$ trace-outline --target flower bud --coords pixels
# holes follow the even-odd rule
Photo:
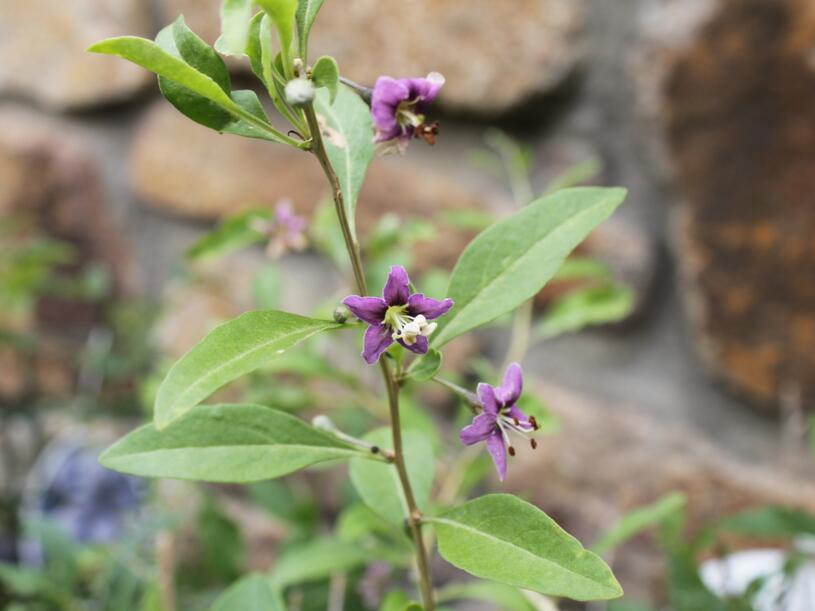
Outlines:
[[[350,315],[350,311],[346,305],[342,304],[336,307],[333,313],[333,319],[336,323],[343,324],[347,321]]]
[[[321,430],[333,432],[337,430],[336,427],[329,417],[324,415],[316,415],[312,420],[312,425],[316,428]]]
[[[301,106],[309,103],[313,101],[315,94],[315,87],[311,80],[303,78],[297,78],[288,82],[285,87],[285,94],[287,102],[294,106]]]

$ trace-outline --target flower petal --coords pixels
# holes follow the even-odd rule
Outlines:
[[[506,410],[506,414],[511,418],[516,420],[523,425],[532,426],[528,418],[518,407],[513,404]]]
[[[403,80],[404,84],[408,87],[409,93],[407,100],[417,100],[416,109],[420,113],[425,111],[437,96],[445,81],[444,76],[437,72],[432,72],[425,78],[412,78]]]
[[[401,102],[408,99],[410,92],[408,86],[402,81],[386,76],[381,76],[377,80],[373,89],[371,101],[371,112],[374,124],[378,132],[387,133],[393,132],[397,127],[396,109]]]
[[[383,297],[388,306],[397,305],[407,305],[410,294],[409,287],[410,282],[408,274],[404,267],[396,265],[391,267],[383,292]]]
[[[496,426],[496,419],[494,415],[483,413],[476,416],[471,423],[460,430],[460,439],[463,444],[468,445],[472,445],[484,441],[495,432]]]
[[[407,349],[417,354],[426,354],[428,350],[429,346],[429,342],[427,336],[417,336],[415,342],[411,345],[406,344],[402,339],[398,340],[401,345]]]
[[[453,300],[448,298],[440,301],[432,298],[426,297],[421,292],[410,295],[408,302],[408,313],[413,316],[424,315],[428,320],[432,320],[441,316],[451,309],[454,304]]]
[[[503,437],[499,431],[495,431],[494,434],[487,438],[486,442],[487,448],[491,456],[497,470],[500,480],[504,481],[507,470],[507,465],[506,450]]]
[[[382,354],[393,342],[391,330],[386,325],[383,324],[374,326],[374,325],[369,326],[364,335],[364,348],[362,355],[365,361],[369,364],[373,364],[377,362]]]
[[[508,366],[503,379],[502,385],[495,389],[495,394],[499,402],[505,405],[514,404],[519,398],[522,392],[523,382],[522,369],[518,363],[513,363]]]
[[[356,295],[351,295],[342,300],[342,303],[347,306],[356,317],[361,320],[372,325],[378,325],[382,323],[388,306],[382,298],[376,297],[364,297]]]
[[[492,415],[497,415],[499,406],[495,394],[494,389],[491,385],[484,383],[479,383],[477,387],[477,396],[485,412]]]

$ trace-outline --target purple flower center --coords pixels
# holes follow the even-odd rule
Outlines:
[[[350,295],[343,300],[343,304],[347,306],[356,317],[368,324],[364,339],[363,357],[367,363],[374,364],[393,342],[397,342],[409,350],[417,354],[425,354],[428,350],[428,336],[432,334],[437,325],[431,321],[446,313],[454,305],[451,299],[436,300],[419,293],[410,293],[410,282],[407,272],[402,266],[392,266],[381,297]]]

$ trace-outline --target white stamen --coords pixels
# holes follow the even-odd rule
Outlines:
[[[413,317],[406,314],[399,308],[395,308],[386,313],[385,322],[393,329],[392,338],[395,340],[401,340],[408,346],[415,344],[419,336],[428,336],[434,332],[437,326],[437,323],[429,323],[424,315],[420,315]]]

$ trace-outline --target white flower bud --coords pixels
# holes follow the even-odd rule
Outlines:
[[[336,427],[329,417],[325,415],[316,415],[312,420],[312,426],[318,429],[332,432],[336,431]]]
[[[287,102],[294,106],[301,106],[309,103],[314,99],[315,93],[315,87],[311,80],[302,78],[298,78],[288,82],[285,87],[285,94]]]

